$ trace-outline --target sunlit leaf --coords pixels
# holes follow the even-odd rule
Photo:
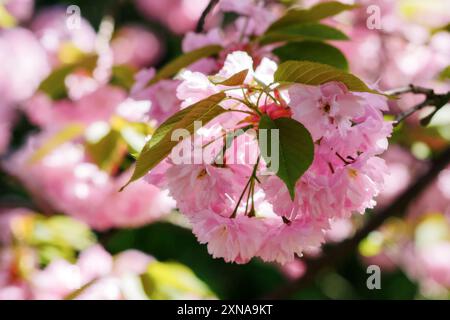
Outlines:
[[[113,173],[118,167],[121,161],[126,154],[127,150],[127,144],[123,140],[119,132],[111,130],[108,134],[99,141],[94,143],[86,143],[86,150],[90,157],[93,162],[101,169],[109,173]]]
[[[231,86],[235,86],[242,85],[244,82],[247,76],[249,70],[245,69],[233,75],[227,79],[223,80],[211,78],[212,82],[217,85]]]
[[[17,217],[12,221],[11,230],[13,236],[16,243],[34,248],[39,257],[42,264],[47,264],[55,259],[62,258],[69,260],[74,260],[78,252],[83,250],[94,244],[96,238],[88,226],[78,220],[65,216],[58,216],[47,217],[31,213],[26,215]]]
[[[333,1],[328,2],[320,3],[308,9],[292,9],[286,12],[286,14],[272,24],[268,29],[269,32],[286,26],[295,24],[320,21],[322,19],[330,17],[338,14],[344,11],[353,9],[358,6],[345,4],[339,2]]]
[[[157,74],[149,81],[149,85],[156,83],[160,80],[172,77],[176,74],[182,69],[203,58],[211,56],[220,52],[223,48],[218,45],[210,45],[191,51],[180,56],[175,59],[169,63],[159,70]]]
[[[144,147],[137,160],[135,169],[131,178],[127,185],[133,181],[143,176],[165,158],[169,155],[171,151],[178,143],[178,141],[172,141],[171,137],[174,130],[181,129],[188,130],[192,135],[194,132],[194,122],[199,121],[204,125],[226,111],[218,105],[225,97],[225,93],[221,92],[200,101],[178,112],[163,123],[155,132],[151,139]]]
[[[344,70],[348,70],[348,61],[340,50],[333,46],[325,43],[313,41],[300,41],[302,42],[289,43],[274,50],[273,53],[279,57],[282,62],[292,60],[312,61],[325,64]]]
[[[126,65],[117,65],[112,68],[112,76],[110,82],[112,84],[123,88],[127,90],[130,90],[133,85],[135,81],[134,76],[135,76],[135,72],[133,69]]]
[[[440,72],[439,77],[439,78],[441,81],[450,80],[450,66],[447,66],[444,70]]]
[[[49,139],[32,154],[28,161],[28,164],[33,164],[43,159],[54,150],[63,144],[76,138],[82,135],[84,131],[85,127],[80,124],[71,124],[66,126],[61,130]]]
[[[192,270],[184,265],[173,262],[152,262],[149,266],[147,272],[141,277],[146,294],[148,295],[150,299],[159,300],[168,299],[172,300],[181,299],[210,299],[215,298],[215,296],[206,284],[196,277]]]
[[[350,91],[375,93],[376,94],[382,94],[377,91],[369,88],[364,82],[354,75],[325,64],[307,61],[287,61],[281,64],[280,64],[274,76],[275,81],[281,83],[297,83],[316,86],[332,81],[337,81],[345,84]]]
[[[289,25],[285,27],[279,28],[265,34],[259,40],[261,44],[267,44],[275,42],[288,41],[313,40],[348,40],[348,37],[341,31],[333,27],[318,23],[300,23],[302,24]]]
[[[281,118],[273,120],[265,114],[259,122],[259,130],[263,129],[267,130],[267,137],[266,141],[259,139],[260,150],[267,150],[267,152],[261,152],[267,163],[273,165],[273,159],[277,157],[273,155],[273,148],[275,143],[278,143],[278,171],[274,173],[287,185],[292,201],[295,196],[295,186],[297,182],[303,174],[310,166],[314,157],[314,144],[311,136],[309,132],[302,124],[291,118]],[[271,130],[278,130],[278,135],[279,141],[272,140]],[[267,143],[266,147],[263,143]],[[261,130],[259,135],[261,136]]]
[[[65,78],[70,74],[79,69],[91,71],[95,68],[97,60],[97,56],[88,56],[75,63],[61,66],[55,70],[45,79],[41,83],[38,90],[44,92],[54,100],[60,99],[66,97],[67,95],[65,82]]]
[[[17,23],[16,18],[8,12],[3,4],[0,4],[0,28],[9,28],[14,27]]]

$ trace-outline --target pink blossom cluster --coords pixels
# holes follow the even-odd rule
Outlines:
[[[208,250],[213,256],[244,264],[257,255],[266,261],[288,262],[308,248],[318,247],[324,239],[324,233],[329,227],[329,220],[348,217],[355,213],[373,207],[375,203],[373,199],[381,190],[385,177],[386,167],[383,160],[377,156],[387,148],[387,137],[391,134],[392,125],[383,119],[382,113],[387,107],[385,97],[370,94],[350,92],[342,83],[332,82],[316,87],[293,85],[287,90],[275,90],[268,95],[260,89],[261,83],[270,87],[278,64],[265,57],[254,70],[254,60],[244,51],[235,51],[226,57],[223,68],[213,78],[225,79],[243,70],[249,70],[243,85],[227,91],[227,98],[221,105],[230,112],[225,113],[203,127],[194,138],[208,142],[205,148],[210,160],[199,164],[177,164],[174,155],[180,154],[178,148],[183,148],[183,142],[178,146],[169,158],[149,174],[148,180],[168,188],[180,211],[187,216],[199,241],[208,244]],[[300,122],[309,130],[315,143],[314,162],[297,183],[294,202],[284,184],[278,177],[264,175],[265,161],[257,162],[255,167],[259,182],[253,185],[252,201],[255,210],[249,212],[240,199],[252,173],[253,163],[246,158],[245,150],[250,150],[250,158],[258,157],[258,147],[255,137],[247,133],[237,137],[225,154],[225,165],[216,165],[213,155],[223,147],[223,133],[241,127],[245,124],[253,124],[258,115],[248,116],[242,99],[250,101],[271,118],[290,117]],[[205,74],[187,70],[179,76],[182,81],[177,90],[177,96],[185,107],[225,89],[222,85],[213,83]],[[226,160],[232,158],[238,160],[230,163]]]

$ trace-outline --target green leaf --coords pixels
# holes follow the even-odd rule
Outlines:
[[[40,91],[44,92],[54,100],[57,100],[66,97],[67,95],[65,83],[65,79],[68,75],[72,73],[78,69],[85,69],[91,71],[95,68],[97,60],[97,56],[88,56],[75,63],[61,66],[50,74],[47,78],[42,81],[38,89]]]
[[[314,62],[304,61],[287,61],[281,64],[280,64],[274,76],[275,81],[281,83],[297,83],[316,86],[332,81],[337,81],[345,84],[350,91],[361,92],[367,92],[377,94],[381,94],[380,92],[371,89],[361,80],[357,77],[351,74],[328,65]]]
[[[444,70],[440,72],[439,76],[439,80],[444,81],[449,80],[450,78],[450,66],[447,66]]]
[[[119,132],[115,130],[111,130],[108,134],[97,142],[93,143],[86,143],[86,150],[90,157],[93,162],[98,165],[100,169],[109,173],[113,172],[121,162],[126,154],[127,150],[127,145],[123,140]]]
[[[178,141],[172,141],[171,137],[173,132],[178,129],[187,129],[192,135],[194,132],[194,121],[201,121],[202,125],[206,125],[210,120],[227,111],[218,105],[225,97],[224,93],[220,92],[196,103],[176,113],[159,126],[153,135],[151,139],[144,147],[137,160],[135,169],[130,180],[121,190],[123,190],[127,185],[143,176],[165,158],[169,155],[171,151],[178,143]]]
[[[249,70],[245,69],[233,75],[227,79],[224,80],[212,78],[211,79],[212,82],[217,85],[232,86],[238,86],[243,84],[247,76]]]
[[[144,290],[150,299],[157,300],[165,300],[190,299],[194,298],[203,299],[213,299],[215,296],[207,285],[198,278],[191,269],[184,265],[176,262],[157,262],[157,261],[150,264],[146,273],[141,276]]]
[[[135,81],[134,79],[135,73],[135,71],[127,65],[117,65],[112,67],[112,76],[110,82],[112,84],[123,88],[127,90],[130,90],[133,85]]]
[[[291,25],[274,30],[263,35],[260,39],[260,44],[267,44],[275,42],[288,41],[313,40],[348,40],[349,38],[341,31],[337,29],[330,26],[318,23],[301,23],[299,24]]]
[[[7,9],[5,8],[4,4],[0,4],[0,28],[11,28],[17,25],[17,21],[15,17],[9,13]]]
[[[269,32],[286,26],[302,23],[313,22],[319,21],[325,18],[331,17],[344,11],[353,9],[357,7],[356,5],[349,5],[334,1],[329,1],[331,2],[320,3],[308,9],[292,9],[288,11],[285,15],[273,23],[268,29]]]
[[[210,45],[191,51],[180,56],[175,59],[168,64],[161,68],[159,72],[149,81],[148,85],[153,84],[163,79],[170,78],[176,74],[182,69],[203,58],[205,58],[218,53],[224,48],[218,45]]]
[[[348,70],[348,63],[346,58],[340,50],[335,47],[325,43],[312,41],[300,41],[302,42],[289,43],[276,49],[272,52],[279,57],[281,62],[292,60],[300,60],[316,62],[325,64],[344,70]]]
[[[272,140],[271,130],[278,130],[278,135],[279,139],[278,144],[279,152],[278,156],[279,164],[276,174],[286,185],[289,191],[292,201],[295,197],[295,187],[296,183],[312,163],[314,156],[314,144],[311,136],[309,132],[302,124],[291,118],[281,118],[273,120],[265,114],[260,118],[259,126],[259,130],[263,129],[267,129],[267,146],[263,145],[266,141],[259,139],[260,150],[267,150],[267,154],[261,153],[268,164],[273,157],[272,152],[273,144],[278,142]]]
[[[443,26],[438,27],[434,29],[433,29],[431,33],[434,34],[441,32],[450,32],[450,23],[447,24]]]
[[[82,135],[85,129],[83,125],[79,124],[72,124],[65,127],[49,139],[41,146],[32,155],[28,160],[28,164],[31,165],[43,159],[55,149],[61,145]]]

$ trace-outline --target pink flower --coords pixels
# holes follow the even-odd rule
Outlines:
[[[32,299],[62,299],[66,298],[72,294],[77,293],[71,298],[83,300],[101,300],[136,299],[145,299],[146,297],[142,288],[136,287],[138,282],[136,281],[130,283],[131,280],[136,278],[145,271],[149,263],[153,262],[153,258],[138,251],[131,250],[123,252],[115,257],[113,257],[98,244],[82,252],[77,262],[73,264],[61,259],[53,262],[43,270],[38,270],[31,276]],[[79,293],[75,292],[82,289]]]
[[[151,106],[148,114],[150,118],[155,120],[160,123],[167,119],[171,115],[175,113],[180,108],[180,102],[174,93],[179,83],[177,80],[162,80],[153,85],[146,87],[148,82],[155,76],[155,69],[151,69],[145,70],[145,69],[136,74],[136,82],[131,91],[131,97],[137,101],[150,101]]]
[[[145,29],[139,26],[130,25],[120,28],[112,41],[111,46],[113,51],[115,64],[126,64],[131,65],[137,68],[145,67],[153,64],[157,62],[163,50],[161,42],[156,35]]]
[[[37,88],[41,81],[46,77],[50,70],[45,52],[35,37],[30,31],[20,28],[13,28],[15,29],[0,30],[0,58],[2,62],[0,65],[0,95],[2,98],[2,104],[14,104],[23,101],[31,96]]]
[[[169,27],[175,33],[181,34],[194,28],[201,14],[208,2],[207,0],[203,0],[194,2],[183,0],[162,1],[146,0],[135,0],[138,9],[145,15],[151,18],[156,19]]]
[[[323,221],[317,220],[315,221],[307,218],[303,219],[296,219],[291,222],[284,222],[281,218],[277,217],[266,221],[269,225],[264,244],[256,255],[260,257],[265,261],[273,261],[282,264],[294,261],[295,255],[302,256],[304,251],[319,247],[324,240],[324,230],[329,228],[328,223],[325,218]]]
[[[300,122],[305,123],[316,141],[331,131],[337,130],[343,137],[352,125],[351,120],[356,119],[364,113],[363,102],[359,97],[349,92],[345,86],[336,82],[332,82],[316,87],[307,87],[303,85],[291,86],[289,90],[290,103],[293,113],[293,117]]]
[[[98,121],[109,121],[111,117],[115,114],[121,103],[125,100],[126,96],[124,91],[118,88],[110,86],[99,87],[99,88],[75,101],[67,99],[52,102],[48,97],[42,94],[38,94],[28,101],[24,106],[25,110],[30,118],[34,123],[44,127],[58,127],[73,123],[80,123],[88,125]]]
[[[255,81],[259,81],[268,85],[273,82],[273,75],[277,67],[276,63],[268,58],[264,58],[258,66],[254,69],[253,59],[248,53],[241,51],[234,51],[227,56],[225,60],[222,68],[215,77],[219,80],[224,80],[243,70],[249,70],[244,83],[249,84]],[[183,80],[177,89],[177,97],[184,102],[180,106],[186,107],[222,90],[226,89],[226,86],[216,85],[204,74],[200,72],[194,72],[187,70],[178,75],[180,79]],[[242,97],[242,92],[239,88],[234,91],[228,92],[231,96]],[[228,106],[230,103],[225,102],[224,107]],[[231,103],[233,105],[237,103]]]
[[[60,60],[61,56],[59,55],[64,48],[64,46],[69,44],[84,53],[92,53],[95,48],[95,44],[96,34],[94,30],[84,18],[80,17],[80,25],[73,28],[67,28],[67,14],[63,8],[54,7],[41,12],[33,19],[31,26],[31,30],[35,33],[42,45],[48,53],[52,62],[52,65],[57,65],[61,62]]]
[[[171,196],[175,198],[177,202],[177,206],[186,214],[191,215],[203,210],[210,210],[218,214],[226,216],[231,216],[234,207],[249,177],[251,169],[247,166],[243,165],[233,165],[222,168],[211,165],[173,165],[166,171],[165,176]]]
[[[80,271],[78,267],[71,264],[65,260],[54,260],[45,270],[39,271],[34,274],[32,280],[33,298],[39,300],[57,300],[62,299],[74,291],[80,288],[83,284]]]
[[[200,33],[188,32],[184,37],[182,42],[182,46],[183,52],[189,52],[202,47],[210,45],[223,45],[224,36],[219,28],[214,28],[204,33]]]
[[[25,21],[29,19],[31,16],[33,12],[34,6],[34,0],[7,0],[5,4],[4,4],[7,11],[14,16],[17,20],[21,21]]]
[[[67,143],[54,150],[41,161],[32,165],[28,164],[28,160],[39,146],[52,136],[52,132],[46,132],[31,138],[25,147],[16,153],[3,164],[7,171],[21,180],[31,193],[51,208],[78,218],[84,221],[94,228],[102,230],[114,227],[133,227],[152,222],[170,211],[174,206],[173,200],[168,196],[167,192],[141,181],[120,193],[118,191],[123,184],[127,181],[131,172],[129,171],[116,178],[109,175],[85,159],[85,152],[81,144],[73,143]]]
[[[450,242],[444,242],[433,246],[425,248],[419,251],[419,258],[422,262],[430,278],[435,282],[440,284],[445,287],[450,288]]]
[[[253,34],[259,35],[263,33],[270,25],[276,18],[275,14],[256,1],[252,0],[232,1],[234,0],[222,0],[219,5],[221,10],[224,12],[234,12],[244,16],[239,18],[241,20],[236,23],[241,25],[239,29],[249,34],[255,33]]]
[[[414,177],[424,169],[424,163],[420,163],[416,158],[405,149],[400,146],[392,145],[383,156],[387,164],[389,173],[385,180],[385,187],[377,199],[378,205],[383,206],[388,204],[403,191],[407,188],[412,181]]]
[[[190,217],[190,220],[193,225],[193,233],[196,235],[199,242],[208,244],[208,252],[215,258],[223,258],[226,262],[247,263],[252,257],[256,255],[266,235],[266,228],[260,221],[244,216],[238,216],[233,219],[215,214],[208,211],[201,211]]]

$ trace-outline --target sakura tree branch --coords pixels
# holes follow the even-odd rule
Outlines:
[[[411,115],[425,107],[430,106],[434,106],[435,110],[428,116],[421,120],[421,123],[425,125],[429,123],[429,122],[436,112],[450,101],[450,91],[444,94],[438,94],[432,89],[425,88],[418,86],[410,85],[406,87],[386,92],[387,94],[392,95],[399,95],[409,93],[417,94],[421,94],[425,96],[425,99],[420,103],[407,110],[404,111],[398,114],[396,117],[394,125],[396,126]]]
[[[356,250],[360,242],[371,232],[377,229],[385,222],[387,218],[394,216],[402,216],[408,207],[416,197],[420,195],[434,180],[440,172],[450,164],[450,146],[434,160],[428,170],[421,176],[406,190],[394,201],[387,207],[379,212],[374,213],[372,218],[351,238],[325,248],[322,254],[316,257],[306,257],[302,260],[306,266],[306,271],[304,275],[296,281],[287,284],[281,287],[266,297],[270,299],[277,299],[288,298],[293,294],[306,287],[322,272],[329,267],[335,266],[350,254]]]
[[[202,32],[203,31],[205,22],[207,17],[210,12],[211,11],[212,11],[219,1],[220,0],[210,0],[210,1],[205,9],[202,13],[197,24],[195,31],[198,33]]]

